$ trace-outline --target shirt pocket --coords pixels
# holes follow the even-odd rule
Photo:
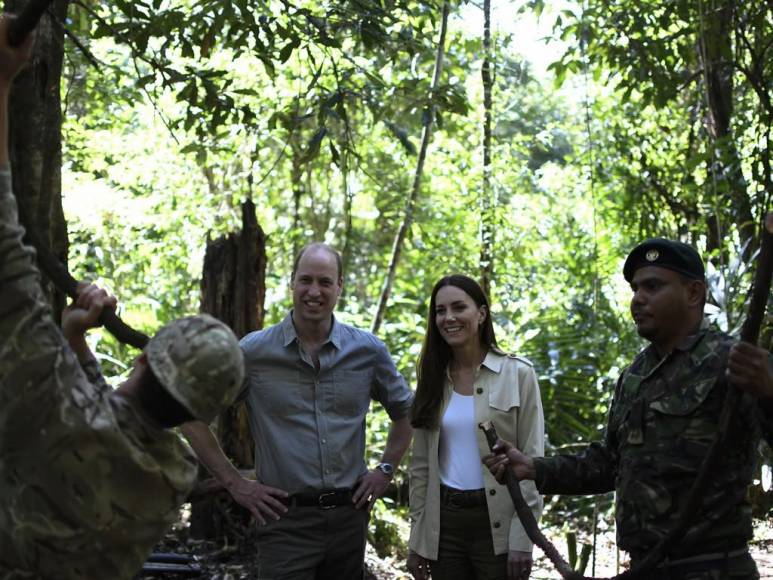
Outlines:
[[[507,382],[495,388],[492,386],[489,391],[489,404],[488,415],[493,424],[500,438],[509,442],[517,446],[520,444],[517,433],[518,417],[520,409],[520,398],[517,383],[511,382]]]
[[[649,416],[646,420],[645,436],[650,442],[645,448],[657,447],[663,453],[671,453],[674,459],[670,463],[680,464],[684,462],[698,461],[702,458],[714,437],[719,412],[714,401],[709,401],[716,380],[715,376],[695,381],[685,388],[660,397],[649,403]]]
[[[520,394],[516,384],[510,383],[497,386],[492,386],[489,391],[489,405],[494,409],[506,412],[515,407],[520,407]]]
[[[692,414],[704,403],[716,382],[716,377],[711,377],[694,382],[684,389],[660,397],[652,401],[649,406],[652,410],[665,415],[676,416],[686,416]]]
[[[263,410],[275,414],[294,414],[305,410],[313,406],[313,384],[304,384],[298,371],[282,370],[275,370],[261,373],[254,381],[254,388],[250,390],[251,400]]]
[[[350,417],[364,416],[369,407],[373,372],[371,368],[357,371],[334,371],[334,409],[338,415]]]

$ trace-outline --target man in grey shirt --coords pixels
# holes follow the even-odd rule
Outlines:
[[[369,508],[387,489],[397,464],[410,443],[411,433],[408,414],[413,397],[383,343],[371,334],[337,321],[333,313],[343,282],[340,254],[328,245],[317,243],[305,247],[296,258],[291,277],[293,309],[280,324],[245,336],[240,343],[245,354],[246,382],[240,398],[246,398],[255,446],[256,482],[242,477],[224,455],[208,426],[200,422],[188,423],[182,429],[202,462],[239,503],[250,510],[258,522],[259,580],[351,580],[362,578]],[[369,470],[365,463],[365,418],[371,399],[381,402],[392,421],[381,463]]]

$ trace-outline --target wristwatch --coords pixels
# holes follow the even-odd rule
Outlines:
[[[375,468],[385,475],[388,479],[392,479],[394,475],[394,468],[391,463],[381,462]]]

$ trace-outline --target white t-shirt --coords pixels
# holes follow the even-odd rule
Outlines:
[[[481,460],[478,448],[474,411],[474,395],[465,396],[453,391],[452,396],[442,419],[439,442],[439,474],[441,483],[449,487],[464,490],[475,490],[484,488],[484,481],[481,466]]]

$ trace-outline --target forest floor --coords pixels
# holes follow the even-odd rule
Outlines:
[[[246,534],[240,541],[231,543],[200,541],[189,538],[186,514],[184,511],[181,522],[174,527],[157,547],[157,551],[195,555],[202,570],[201,578],[212,580],[247,580],[255,577],[253,573],[256,565],[256,552],[251,534]],[[410,575],[406,572],[404,555],[380,557],[369,543],[366,558],[367,573],[366,580],[410,580]],[[627,568],[628,562],[625,553],[617,551],[612,531],[598,535],[597,541],[595,577],[609,577]],[[750,545],[752,554],[757,563],[762,579],[773,579],[773,522],[756,521],[754,538]],[[559,577],[546,557],[539,549],[535,549],[535,563],[531,580],[551,580]],[[559,529],[548,529],[544,530],[549,539],[555,544],[560,553],[566,557],[567,547],[564,535]],[[177,574],[158,575],[145,573],[137,576],[137,580],[168,580],[185,577]],[[578,545],[591,542],[589,538],[578,537]],[[584,573],[591,575],[591,562]],[[401,537],[406,534],[406,529],[400,531]]]

